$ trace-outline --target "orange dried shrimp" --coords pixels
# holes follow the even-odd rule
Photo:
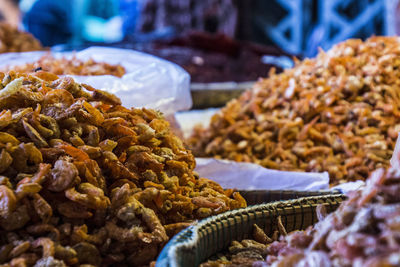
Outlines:
[[[28,63],[23,65],[10,67],[4,70],[5,71],[13,70],[13,71],[25,73],[29,73],[33,72],[38,69],[58,75],[78,75],[87,76],[110,75],[118,77],[122,77],[126,72],[123,66],[118,64],[116,65],[109,64],[105,62],[96,62],[95,60],[91,59],[84,61],[79,59],[74,56],[71,58],[56,58],[49,53],[40,58],[39,60],[33,63]]]
[[[16,28],[6,23],[0,23],[0,53],[15,52],[23,52],[30,51],[43,50],[43,48],[38,40],[29,33],[20,31]]]
[[[398,37],[373,37],[365,41],[352,39],[337,45],[326,53],[321,51],[316,58],[297,62],[296,66],[277,75],[271,72],[270,77],[259,81],[252,90],[247,91],[236,100],[232,101],[212,118],[209,128],[196,128],[192,137],[188,141],[195,155],[228,159],[243,162],[253,162],[272,169],[295,171],[320,172],[325,171],[329,172],[331,185],[348,181],[365,180],[372,171],[380,167],[387,167],[389,163],[400,126],[400,79],[400,41]]]
[[[216,183],[204,178],[199,178],[193,171],[195,164],[194,157],[170,131],[169,125],[160,113],[149,109],[129,109],[122,107],[119,99],[113,95],[76,82],[70,77],[59,78],[53,74],[40,72],[30,75],[11,72],[7,74],[0,73],[0,262],[6,266],[141,266],[155,259],[163,245],[177,232],[198,219],[228,210],[246,206],[246,202],[237,192],[232,194],[232,190],[225,191]]]

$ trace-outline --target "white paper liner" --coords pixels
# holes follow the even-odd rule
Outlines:
[[[124,106],[129,107],[146,107],[160,110],[166,114],[174,114],[176,111],[187,110],[192,106],[192,102],[190,92],[190,78],[187,72],[175,64],[148,54],[126,49],[111,48],[105,47],[91,47],[75,54],[78,59],[83,60],[94,59],[95,61],[104,62],[111,64],[121,64],[126,70],[126,74],[121,78],[109,75],[95,76],[79,76],[69,75],[79,82],[88,84],[98,89],[102,89],[115,94],[120,97]],[[35,52],[13,53],[0,54],[0,68],[34,62],[48,52],[36,51]],[[72,52],[57,52],[52,54],[56,57],[70,57]]]

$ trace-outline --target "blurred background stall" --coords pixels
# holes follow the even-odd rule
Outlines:
[[[326,50],[335,44],[349,38],[367,38],[373,35],[396,35],[399,30],[399,0],[276,0],[270,1],[254,0],[100,0],[1,0],[0,5],[0,18],[9,24],[31,33],[45,46],[55,51],[66,51],[79,50],[95,45],[134,49],[155,55],[177,63],[191,74],[194,108],[220,107],[228,100],[238,95],[260,77],[266,77],[273,66],[277,73],[293,65],[292,56],[299,58],[316,56],[319,48]]]

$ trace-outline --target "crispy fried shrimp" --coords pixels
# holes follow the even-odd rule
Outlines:
[[[0,107],[7,108],[0,113],[0,227],[4,236],[4,245],[0,247],[0,263],[9,266],[104,266],[146,265],[154,260],[167,241],[178,231],[198,219],[246,205],[242,197],[231,190],[225,190],[215,182],[200,178],[194,172],[195,163],[193,155],[184,146],[183,142],[172,133],[168,123],[160,112],[146,109],[126,108],[120,105],[121,101],[114,95],[77,83],[70,77],[59,78],[53,74],[43,72],[27,75],[11,72],[6,75],[0,73]]]
[[[13,160],[12,156],[4,149],[2,149],[0,155],[0,173],[1,173],[7,170],[10,165],[12,164]]]
[[[48,144],[42,136],[38,133],[36,129],[31,126],[27,121],[23,120],[22,119],[22,123],[27,135],[29,136],[36,146],[40,148],[49,146]]]
[[[26,241],[25,241],[16,246],[10,251],[9,256],[11,258],[15,258],[19,256],[29,250],[31,246],[30,242]]]
[[[60,192],[66,189],[71,187],[74,183],[78,175],[78,171],[74,164],[70,162],[69,158],[61,158],[54,163],[54,167],[50,172],[48,176],[48,181],[47,179],[48,184],[47,188],[52,191],[56,192]]]
[[[93,213],[87,210],[87,208],[76,203],[71,201],[66,201],[68,202],[63,202],[57,205],[57,209],[59,213],[68,218],[75,219],[87,219],[92,217]]]
[[[8,216],[15,210],[16,206],[17,199],[14,193],[11,189],[4,185],[0,185],[0,217],[4,218]]]
[[[23,182],[25,183],[19,183],[15,191],[16,198],[19,200],[20,200],[26,196],[32,196],[36,194],[37,193],[39,193],[42,188],[42,187],[40,184],[28,182]]]
[[[83,193],[78,192],[75,188],[70,188],[65,191],[65,196],[72,201],[76,202],[89,208],[96,209],[104,209],[108,207],[110,203],[109,197],[104,196],[104,192],[100,189],[88,183],[83,183],[79,185],[78,190]]]
[[[124,242],[130,242],[137,241],[139,238],[139,234],[144,232],[143,231],[142,227],[136,226],[132,226],[132,227],[128,229],[119,227],[115,223],[111,222],[107,222],[106,224],[106,228],[108,232],[110,237],[116,240],[120,240]]]
[[[264,244],[268,244],[273,242],[274,241],[265,234],[265,233],[258,225],[254,224],[253,227],[253,236],[254,240],[260,243]]]
[[[42,247],[43,258],[54,256],[55,252],[55,247],[54,243],[50,238],[43,238],[43,237],[36,240],[32,243],[33,248]]]
[[[51,233],[53,238],[53,241],[60,241],[60,233],[58,229],[52,225],[48,224],[35,224],[37,225],[32,225],[26,228],[27,232],[30,234],[37,236],[43,235],[46,233]]]
[[[110,151],[104,151],[103,154],[103,159],[102,163],[105,168],[111,172],[111,176],[115,179],[122,179],[120,178],[128,179],[132,181],[137,181],[139,178],[135,173],[131,171],[119,161],[117,157]]]
[[[43,223],[47,223],[50,219],[52,216],[53,212],[51,207],[47,202],[46,200],[41,197],[38,193],[34,193],[36,194],[33,194],[33,205],[36,212],[39,216],[43,222]]]

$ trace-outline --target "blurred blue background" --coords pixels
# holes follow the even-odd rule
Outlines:
[[[46,46],[65,45],[74,48],[87,44],[100,43],[106,44],[127,43],[144,43],[181,35],[194,30],[212,33],[219,33],[234,39],[251,41],[266,45],[276,46],[291,54],[303,56],[314,56],[320,47],[327,49],[336,43],[352,37],[366,38],[372,35],[396,35],[398,31],[398,23],[399,0],[393,0],[227,0],[69,0],[0,0],[1,19],[30,32]]]

